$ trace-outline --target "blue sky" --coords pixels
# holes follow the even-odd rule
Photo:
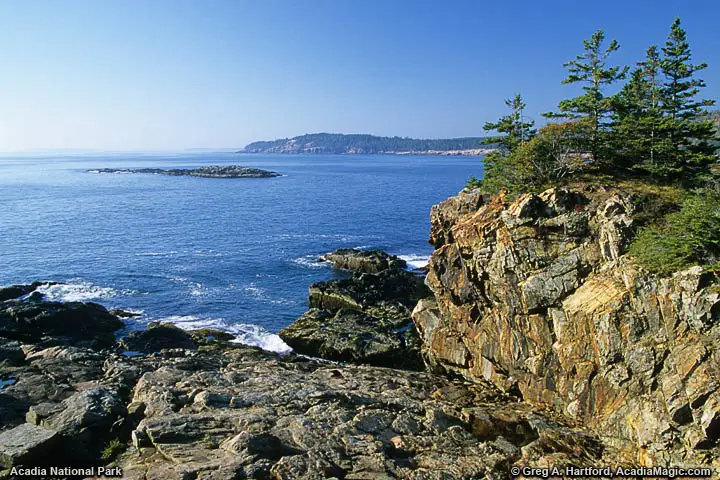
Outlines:
[[[112,0],[63,1],[7,0],[0,3],[0,151],[78,148],[114,150],[142,150],[239,147],[255,140],[289,137],[309,132],[367,133],[431,138],[482,135],[482,124],[504,113],[503,99],[521,91],[528,102],[528,116],[541,120],[540,113],[552,109],[560,99],[574,95],[576,88],[559,84],[565,75],[562,64],[582,51],[582,41],[599,27],[622,44],[614,59],[621,64],[640,60],[648,44],[662,44],[675,16],[680,16],[689,36],[695,60],[711,64],[701,75],[708,84],[703,97],[720,98],[720,1],[606,0],[601,2],[561,1],[284,0],[230,1],[208,0]]]

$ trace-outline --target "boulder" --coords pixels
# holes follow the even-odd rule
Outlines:
[[[406,262],[398,257],[379,250],[368,251],[356,249],[339,249],[323,256],[322,259],[330,262],[334,268],[354,271],[366,273],[377,273],[384,270],[401,270],[407,267]]]
[[[84,464],[91,462],[100,456],[100,452],[112,434],[112,428],[116,423],[127,415],[127,410],[118,395],[103,387],[94,387],[71,395],[59,404],[41,404],[31,409],[27,416],[27,420],[47,429],[58,433],[63,440],[63,445],[66,451],[67,462]]]
[[[16,299],[29,294],[41,286],[48,285],[54,285],[56,282],[35,282],[31,284],[21,285],[13,285],[8,287],[0,288],[0,303],[7,300]]]
[[[44,465],[49,465],[53,460],[53,454],[60,444],[60,439],[54,431],[28,423],[0,432],[0,466],[9,469],[13,467],[22,466],[34,467]]]
[[[123,327],[123,323],[116,317],[110,314],[103,306],[94,303],[72,302],[63,303],[59,302],[10,300],[0,303],[0,337],[26,342],[35,343],[46,337],[55,338],[59,343],[78,344],[85,344],[97,347],[107,347],[114,343],[113,332]]]
[[[198,347],[189,333],[179,328],[171,323],[163,323],[151,322],[145,330],[131,332],[125,337],[120,340],[120,347],[126,350],[147,353],[157,352],[163,349],[176,348],[194,349]]]
[[[312,308],[290,326],[281,331],[281,338],[296,351],[331,360],[347,362],[360,363],[397,368],[422,369],[423,365],[420,355],[420,342],[409,316],[411,312],[405,308],[399,308],[394,312],[390,312],[388,308],[373,315],[357,310],[342,308],[333,313],[326,310]]]

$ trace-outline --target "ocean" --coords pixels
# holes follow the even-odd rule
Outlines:
[[[91,301],[141,314],[127,321],[127,329],[137,329],[152,321],[171,321],[184,328],[215,327],[235,333],[238,341],[282,353],[289,349],[275,333],[294,321],[306,310],[309,284],[343,276],[317,260],[320,255],[339,248],[381,249],[405,259],[412,268],[424,266],[432,250],[428,240],[430,207],[458,192],[471,175],[480,176],[483,168],[479,157],[360,155],[253,155],[225,153],[143,154],[116,153],[76,155],[3,155],[0,160],[0,286],[43,280],[61,283],[41,289],[48,299],[62,301]],[[219,179],[140,174],[88,173],[96,168],[183,168],[237,164],[281,172],[283,177],[259,179]]]

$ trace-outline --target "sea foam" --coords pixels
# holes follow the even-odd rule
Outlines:
[[[304,255],[306,256],[299,257],[293,260],[293,262],[301,266],[314,269],[330,267],[332,265],[328,262],[320,260],[320,255]]]
[[[420,269],[424,268],[428,265],[430,256],[428,255],[423,255],[411,254],[409,255],[398,255],[399,258],[405,261],[410,269]]]
[[[213,329],[227,332],[232,334],[236,337],[233,341],[241,344],[258,347],[264,350],[282,354],[290,353],[293,349],[285,343],[278,335],[271,332],[258,325],[248,324],[231,324],[220,318],[202,318],[192,315],[176,315],[159,319],[159,321],[172,323],[185,330],[195,330],[205,328]]]
[[[77,302],[108,299],[120,296],[126,296],[138,294],[139,292],[132,290],[119,290],[109,287],[98,286],[89,282],[79,281],[76,283],[62,283],[50,285],[43,285],[37,288],[36,292],[41,293],[48,301]]]

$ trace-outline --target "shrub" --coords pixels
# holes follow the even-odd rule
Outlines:
[[[583,121],[573,121],[562,123],[552,123],[542,128],[534,138],[519,145],[511,152],[500,150],[494,151],[485,158],[485,175],[479,186],[487,193],[496,193],[503,189],[513,192],[539,190],[551,183],[562,181],[572,174],[584,168],[586,163],[582,152],[581,141],[587,130],[587,124]]]
[[[720,268],[720,195],[717,191],[703,190],[685,199],[680,210],[665,217],[665,222],[660,225],[652,225],[642,229],[630,247],[630,254],[634,256],[642,266],[652,272],[667,275],[687,267],[698,264],[709,270],[714,270]]]
[[[122,442],[119,439],[115,438],[108,442],[102,452],[101,460],[106,463],[111,461],[116,458],[119,454],[123,452],[127,449],[127,445]]]

